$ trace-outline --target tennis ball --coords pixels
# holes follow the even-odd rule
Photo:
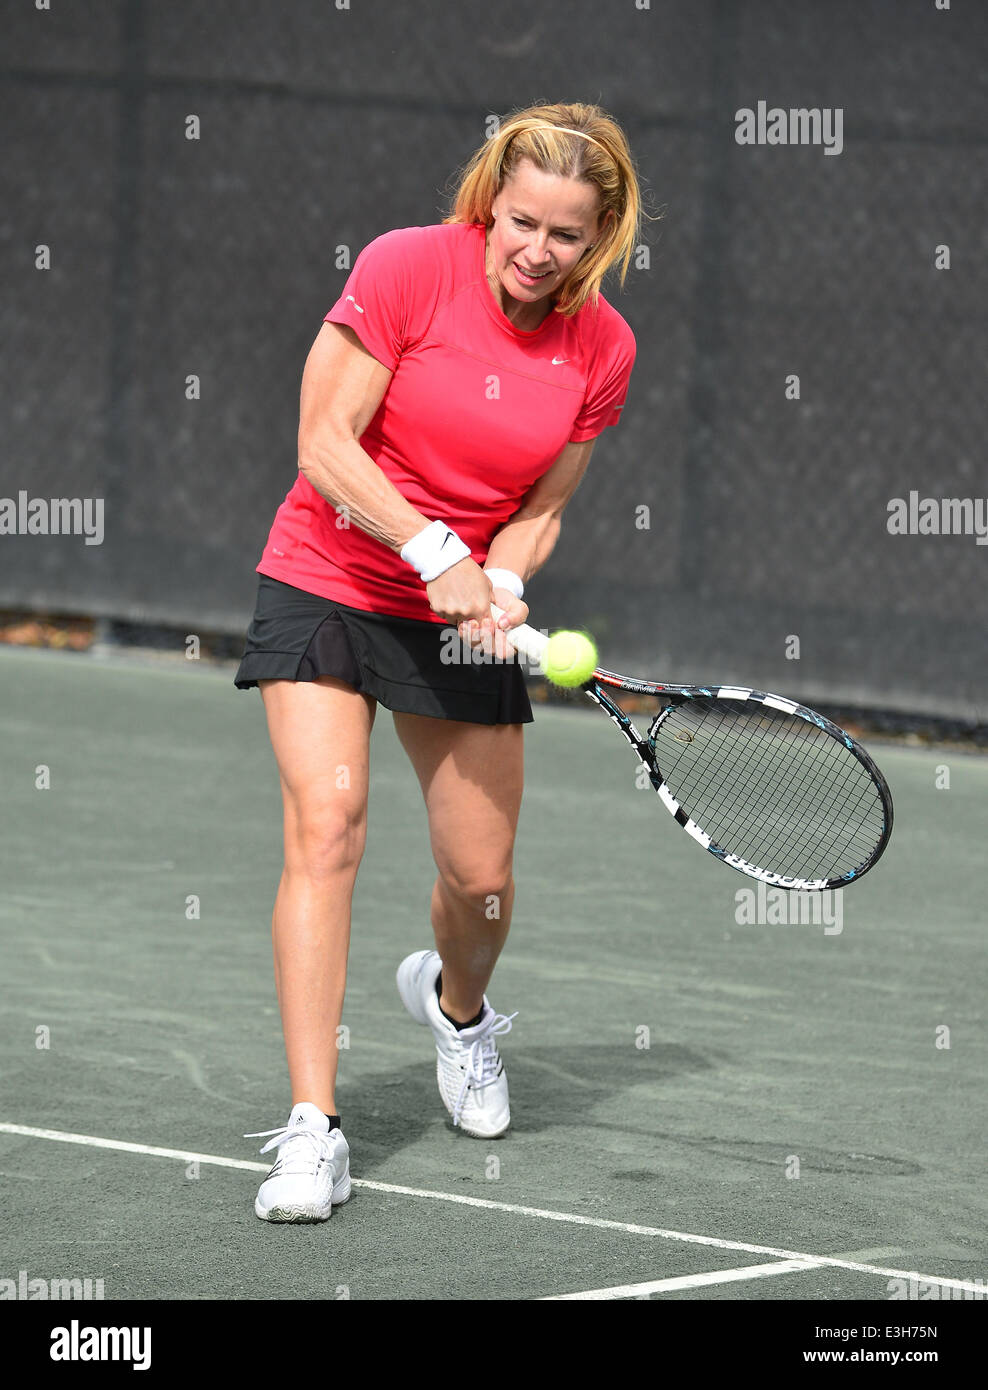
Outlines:
[[[561,631],[552,635],[549,639],[542,665],[546,678],[558,686],[572,688],[582,685],[589,679],[597,665],[597,651],[591,639],[583,633],[571,631]]]

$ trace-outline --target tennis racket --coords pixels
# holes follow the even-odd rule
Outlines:
[[[696,842],[727,865],[753,878],[794,891],[836,889],[860,879],[879,859],[888,843],[894,821],[892,800],[885,778],[864,748],[830,720],[793,700],[742,687],[673,685],[637,679],[597,668],[581,689],[610,717],[638,757],[663,805]],[[610,689],[657,697],[661,705],[643,737],[609,693]],[[549,639],[525,623],[504,633],[512,647],[539,666]],[[492,604],[496,619],[504,611]]]

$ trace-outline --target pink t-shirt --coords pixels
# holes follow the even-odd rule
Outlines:
[[[359,443],[407,500],[429,520],[441,519],[454,529],[482,565],[493,537],[517,510],[529,488],[552,466],[568,441],[587,441],[618,422],[637,350],[629,325],[602,296],[568,319],[552,311],[536,331],[520,331],[505,317],[486,280],[484,225],[441,224],[392,230],[369,243],[358,256],[341,296],[325,320],[350,325],[371,354],[394,373],[380,406]],[[304,590],[364,611],[443,622],[430,608],[422,579],[401,557],[342,515],[300,474],[275,517],[258,571]]]

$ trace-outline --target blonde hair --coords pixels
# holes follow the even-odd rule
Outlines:
[[[574,315],[590,301],[595,308],[603,276],[615,262],[620,262],[620,283],[622,287],[638,240],[643,213],[638,178],[626,137],[615,120],[595,104],[560,104],[532,106],[509,116],[463,168],[450,213],[442,222],[492,225],[492,202],[522,159],[528,159],[540,171],[593,184],[598,190],[600,229],[592,249],[588,247],[555,296],[555,310],[565,316]]]

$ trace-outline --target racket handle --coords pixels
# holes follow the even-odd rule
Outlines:
[[[549,639],[543,634],[527,624],[522,624],[516,627],[506,630],[505,635],[510,644],[530,661],[541,668],[542,662]],[[492,616],[497,620],[503,615],[504,611],[492,602],[491,607]]]

